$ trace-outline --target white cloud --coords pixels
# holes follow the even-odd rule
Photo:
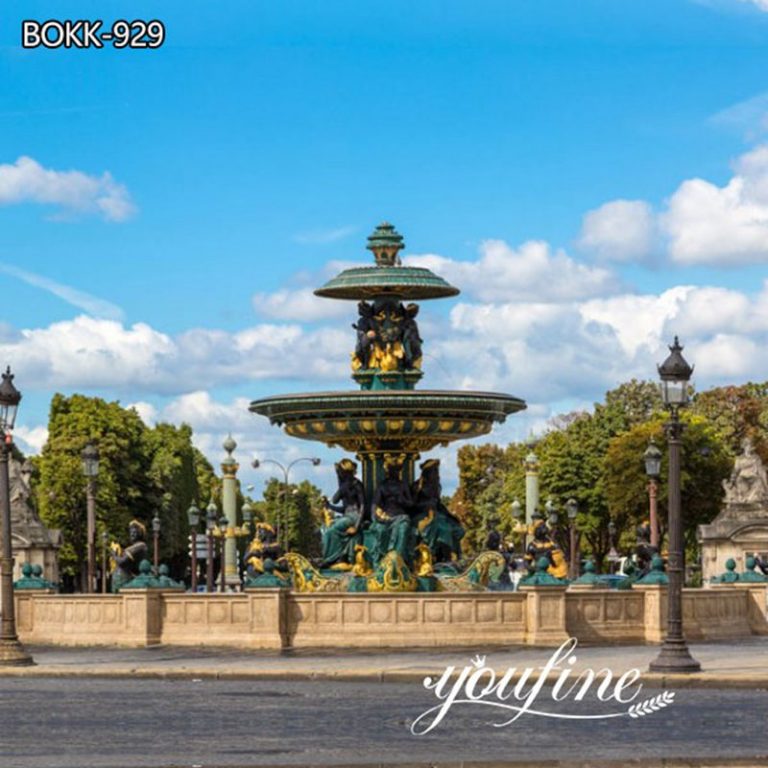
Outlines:
[[[147,426],[153,426],[157,421],[158,412],[156,407],[150,403],[142,401],[138,401],[133,403],[130,403],[124,407],[130,409],[134,409],[142,420]]]
[[[18,425],[14,431],[14,438],[20,442],[23,450],[26,454],[39,454],[47,441],[48,437],[48,429],[43,426],[30,427],[23,425]]]
[[[349,226],[344,226],[336,228],[319,230],[315,230],[299,233],[293,236],[293,240],[299,244],[312,245],[321,245],[336,242],[346,238],[355,233],[357,227]]]
[[[116,182],[107,171],[98,178],[76,170],[62,171],[47,169],[30,157],[22,156],[13,164],[0,164],[0,206],[30,202],[55,205],[69,213],[98,214],[107,220],[120,221],[127,219],[135,212],[135,207],[125,186]]]
[[[684,181],[669,200],[668,208],[662,219],[662,225],[669,238],[669,252],[673,261],[683,265],[703,264],[732,265],[765,262],[768,258],[768,200],[764,194],[768,183],[768,148],[760,147],[741,158],[737,165],[737,172],[722,188],[700,178]]]
[[[768,130],[768,92],[764,92],[732,105],[711,116],[709,120],[712,124],[729,128],[735,128],[744,134],[749,141],[753,140]]]
[[[744,3],[748,3],[753,5],[762,11],[768,12],[768,0],[739,0]]]
[[[258,314],[271,318],[282,320],[300,322],[311,322],[335,318],[341,318],[347,315],[351,318],[356,318],[355,304],[351,302],[332,300],[315,296],[311,287],[305,287],[296,289],[281,289],[272,293],[258,293],[253,296],[253,306]]]
[[[123,312],[119,306],[72,287],[61,284],[46,277],[25,271],[11,265],[0,263],[0,271],[17,278],[28,284],[46,291],[54,295],[68,303],[97,317],[113,320],[122,320]]]
[[[768,145],[761,145],[738,158],[733,165],[734,174],[723,186],[698,178],[684,180],[670,197],[662,211],[654,218],[650,206],[642,201],[611,201],[585,216],[580,244],[607,258],[612,252],[616,258],[627,259],[640,256],[652,247],[655,229],[663,238],[661,244],[673,262],[683,266],[700,265],[732,266],[768,262]]]
[[[183,395],[170,402],[162,409],[159,420],[177,424],[186,423],[193,428],[193,442],[217,468],[225,454],[222,443],[230,433],[238,444],[234,454],[240,465],[238,476],[243,484],[252,484],[260,490],[272,475],[281,474],[268,462],[259,471],[249,466],[254,457],[276,460],[286,466],[297,458],[321,456],[321,466],[315,467],[308,462],[300,462],[291,471],[290,482],[298,482],[305,478],[325,488],[326,492],[332,491],[334,483],[333,461],[340,458],[338,451],[330,451],[320,443],[309,443],[289,437],[279,427],[271,425],[268,419],[249,412],[249,399],[235,398],[227,403],[217,401],[209,392],[201,390]]]
[[[169,394],[182,393],[203,383],[208,386],[272,379],[338,380],[346,377],[354,341],[353,332],[326,328],[307,331],[296,325],[258,325],[233,334],[213,329],[193,329],[173,338],[141,322],[128,327],[118,322],[80,316],[72,320],[54,323],[47,327],[27,329],[0,341],[0,358],[11,362],[21,381],[37,389],[79,388],[88,390],[111,389],[119,392]]]
[[[612,261],[625,262],[645,258],[651,253],[655,235],[655,219],[650,205],[644,201],[634,200],[615,200],[589,212],[584,216],[579,244],[584,249],[596,253],[600,258]]]
[[[527,241],[515,249],[501,240],[485,240],[480,247],[480,258],[475,261],[458,261],[434,254],[406,256],[404,263],[431,269],[470,295],[484,302],[499,302],[515,300],[568,301],[614,292],[617,288],[616,276],[608,270],[579,263],[560,250],[553,252],[548,243],[540,241]]]

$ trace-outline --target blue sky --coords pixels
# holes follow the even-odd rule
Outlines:
[[[531,407],[501,431],[497,439],[511,439],[541,428],[553,412],[583,406],[629,375],[651,376],[670,335],[679,330],[700,376],[699,386],[768,377],[763,351],[768,331],[768,292],[764,285],[768,246],[768,3],[763,0],[680,1],[432,2],[14,2],[0,6],[0,348],[25,394],[19,437],[29,450],[41,443],[51,393],[81,391],[139,404],[147,419],[188,420],[213,460],[228,429],[234,430],[243,454],[291,458],[307,453],[243,410],[248,399],[276,392],[346,387],[353,305],[336,312],[307,295],[334,270],[331,262],[368,261],[364,236],[384,218],[403,232],[412,263],[429,263],[464,290],[459,300],[423,308],[429,384],[500,390],[525,398]],[[160,50],[21,50],[21,19],[162,19],[168,38]]]

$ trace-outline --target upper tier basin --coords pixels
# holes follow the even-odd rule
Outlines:
[[[509,414],[525,409],[525,402],[519,398],[497,393],[431,390],[379,390],[375,391],[344,391],[275,396],[252,401],[250,411],[268,417],[272,423],[283,426],[287,434],[356,452],[392,446],[408,452],[422,452],[458,439],[470,439],[490,432],[493,422],[502,423]]]

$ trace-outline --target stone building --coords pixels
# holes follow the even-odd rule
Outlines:
[[[11,508],[12,549],[15,561],[14,580],[21,577],[21,568],[25,563],[38,564],[43,567],[43,577],[54,583],[59,583],[58,552],[62,542],[61,532],[57,530],[50,530],[41,521],[32,501],[30,490],[31,465],[28,461],[23,464],[11,457],[9,464]]]
[[[702,573],[705,584],[711,577],[724,573],[727,559],[732,558],[737,562],[737,571],[744,570],[746,557],[756,552],[764,559],[768,559],[768,476],[762,461],[748,439],[742,444],[743,454],[736,459],[731,477],[723,482],[725,492],[723,509],[711,524],[698,526],[698,538],[702,551]]]

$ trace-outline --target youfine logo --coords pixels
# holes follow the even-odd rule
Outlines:
[[[577,639],[571,638],[559,647],[542,667],[509,668],[500,676],[486,664],[486,657],[477,656],[457,673],[456,667],[450,665],[437,680],[427,676],[423,682],[425,689],[433,691],[439,703],[419,715],[410,726],[413,735],[424,735],[436,729],[445,719],[454,706],[467,705],[492,711],[497,717],[488,724],[498,728],[512,725],[524,716],[579,720],[592,720],[628,717],[634,719],[658,712],[673,703],[675,694],[666,690],[647,698],[641,698],[642,684],[638,682],[641,674],[637,668],[629,669],[616,679],[610,670],[602,669],[597,672],[588,668],[575,675],[573,668],[577,660],[575,653]],[[556,706],[568,700],[578,702],[583,711],[569,712],[558,711]],[[596,702],[613,705],[607,711],[593,712]]]

